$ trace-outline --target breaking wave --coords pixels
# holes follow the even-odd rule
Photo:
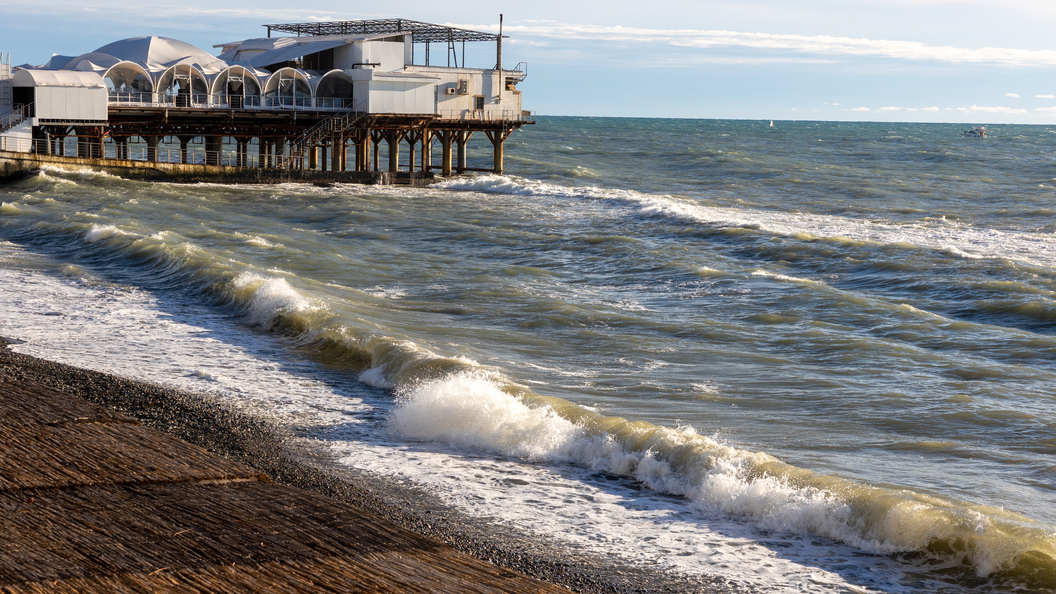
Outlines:
[[[744,228],[789,237],[866,242],[888,245],[905,244],[942,251],[954,257],[973,260],[988,258],[1002,258],[1056,268],[1056,240],[1044,234],[1026,234],[974,227],[944,220],[924,220],[907,223],[876,221],[821,214],[741,209],[707,205],[692,199],[668,195],[643,193],[631,190],[601,188],[594,186],[565,186],[511,176],[481,175],[474,177],[441,182],[437,187],[452,190],[521,195],[606,200],[613,200],[635,206],[639,215],[665,218],[715,227]]]
[[[741,450],[696,433],[692,427],[670,428],[603,415],[566,402],[504,387],[490,375],[468,371],[396,388],[400,405],[390,418],[390,430],[402,439],[434,442],[527,460],[574,464],[594,470],[629,477],[656,491],[684,497],[691,507],[748,518],[761,529],[827,537],[873,553],[905,555],[930,569],[961,570],[975,577],[996,577],[1032,587],[1056,588],[1056,538],[1049,529],[1013,512],[961,503],[921,494],[869,486],[787,465],[764,453]]]

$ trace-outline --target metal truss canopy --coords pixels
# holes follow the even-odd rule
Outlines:
[[[499,35],[495,34],[439,25],[404,19],[379,19],[377,20],[360,20],[278,24],[262,25],[268,28],[269,35],[274,31],[310,36],[392,34],[411,34],[415,43],[437,42],[442,43],[476,41],[498,41]]]

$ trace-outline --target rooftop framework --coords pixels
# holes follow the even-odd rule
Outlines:
[[[375,20],[362,20],[277,24],[262,25],[268,29],[269,38],[273,31],[297,34],[299,36],[398,34],[400,33],[411,34],[415,43],[441,43],[487,41],[497,41],[500,36],[495,34],[433,24],[406,19],[379,19]]]

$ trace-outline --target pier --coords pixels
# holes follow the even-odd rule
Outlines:
[[[535,121],[531,112],[522,109],[519,85],[527,75],[526,64],[503,69],[501,32],[494,34],[399,19],[265,25],[268,37],[217,44],[219,57],[177,40],[155,37],[126,38],[79,56],[55,56],[43,66],[12,69],[8,63],[0,66],[0,176],[11,178],[41,162],[40,155],[54,166],[75,165],[143,171],[142,167],[106,161],[170,164],[156,167],[161,178],[183,179],[171,164],[205,166],[192,177],[265,181],[308,179],[388,184],[400,179],[422,184],[437,175],[448,176],[474,171],[503,172],[505,142],[513,132]],[[494,41],[497,63],[490,68],[469,68],[464,64],[466,42]],[[485,140],[492,157],[486,165],[469,163],[470,140]],[[434,65],[432,46],[445,47],[446,65]],[[271,37],[275,33],[292,33],[297,36]],[[415,53],[415,45],[424,46],[424,53]]]

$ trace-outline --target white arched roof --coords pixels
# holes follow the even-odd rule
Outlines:
[[[94,72],[71,71],[33,70],[20,69],[14,72],[12,78],[12,87],[34,87],[55,86],[105,88],[105,84],[101,76]]]
[[[163,93],[173,85],[176,74],[189,74],[192,86],[192,92],[196,83],[200,83],[205,93],[209,93],[209,81],[203,72],[194,64],[177,64],[166,69],[156,76],[155,87],[156,92]]]
[[[113,81],[116,74],[121,71],[132,72],[143,76],[146,80],[150,87],[149,91],[144,92],[153,92],[155,82],[148,71],[142,65],[129,61],[122,61],[108,68],[103,75],[103,79],[109,78]],[[128,82],[130,83],[137,79],[134,75]]]
[[[231,74],[239,71],[246,80],[250,80],[257,86],[257,93],[262,92],[261,80],[256,74],[254,70],[240,65],[233,65],[214,75],[213,75],[210,88],[212,93],[216,95],[223,94],[224,90],[220,86],[225,85]]]
[[[269,93],[276,92],[280,81],[284,79],[289,80],[302,81],[307,87],[309,96],[314,96],[314,86],[312,80],[313,77],[303,70],[290,67],[285,67],[278,70],[268,77],[264,84],[263,91],[265,95]],[[296,82],[294,87],[296,90]]]
[[[204,65],[210,65],[220,60],[201,49],[186,42],[164,37],[151,36],[131,38],[113,42],[97,49],[94,53],[100,53],[112,55],[119,60],[126,60],[136,62],[146,66],[151,70],[156,70],[160,67],[169,67],[190,58],[195,62]]]
[[[326,80],[335,78],[343,80],[351,86],[352,80],[350,75],[339,69],[335,69],[325,73],[321,76],[314,76],[312,82],[312,88],[313,94],[318,95],[319,89]],[[317,73],[321,71],[313,71],[313,73]]]

